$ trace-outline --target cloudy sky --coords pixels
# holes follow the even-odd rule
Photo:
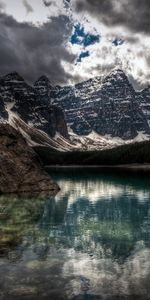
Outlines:
[[[135,87],[141,87],[150,84],[150,0],[144,0],[54,0],[0,0],[0,74],[3,75],[16,70],[30,82],[34,82],[40,75],[47,75],[53,84],[72,84],[96,76],[100,76],[108,73],[115,68],[122,68],[135,84]]]

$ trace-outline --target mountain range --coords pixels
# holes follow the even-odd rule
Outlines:
[[[100,76],[80,83],[73,86],[53,86],[47,77],[43,76],[38,79],[31,87],[18,73],[14,72],[0,78],[0,122],[10,124],[21,132],[31,145],[36,144],[47,145],[55,149],[66,151],[81,149],[85,150],[94,149],[103,149],[112,148],[118,145],[125,144],[134,141],[140,141],[150,138],[150,86],[142,91],[136,92],[125,73],[121,69],[116,69],[107,76]]]

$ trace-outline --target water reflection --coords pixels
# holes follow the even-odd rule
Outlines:
[[[61,172],[52,174],[62,189],[56,196],[31,198],[5,197],[0,197],[0,299],[4,300],[23,299],[70,299],[74,300],[118,299],[150,299],[150,195],[149,178],[140,179],[132,176],[127,178],[113,175],[82,174],[77,172],[74,174]]]

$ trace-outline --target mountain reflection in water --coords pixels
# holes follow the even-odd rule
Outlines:
[[[79,170],[67,172],[63,170],[58,172],[50,170],[62,189],[56,196],[28,198],[1,196],[0,201],[0,300],[30,300],[67,299],[71,300],[128,299],[150,299],[150,181],[149,176],[141,178],[135,175],[125,176],[107,174],[99,175],[95,171],[83,173]]]

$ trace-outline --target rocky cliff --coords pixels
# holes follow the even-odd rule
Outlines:
[[[59,189],[58,185],[52,181],[48,174],[44,171],[36,155],[32,149],[28,146],[24,138],[13,128],[7,124],[1,124],[0,127],[0,193],[16,193],[27,192],[32,193],[36,192],[49,191],[57,192]]]
[[[56,133],[60,133],[63,136],[67,138],[68,134],[66,123],[64,117],[63,111],[55,106],[51,105],[50,100],[48,103],[45,98],[40,96],[36,89],[26,83],[22,77],[18,74],[14,72],[5,76],[0,78],[0,105],[2,106],[1,113],[1,118],[7,119],[7,115],[10,115],[12,111],[17,115],[24,121],[28,124],[34,127],[47,133],[50,137],[54,137]]]
[[[139,132],[150,133],[150,129],[144,112],[137,98],[134,90],[127,77],[122,70],[117,69],[112,72],[106,77],[97,77],[73,86],[63,87],[56,86],[54,89],[45,77],[40,78],[36,83],[35,86],[39,93],[52,103],[60,107],[65,113],[66,120],[69,127],[78,135],[87,135],[94,131],[102,136],[110,135],[110,137],[119,137],[125,140],[135,138]]]
[[[144,91],[138,92],[136,94],[136,99],[138,103],[146,118],[149,125],[150,127],[150,86],[148,86],[148,87],[143,90]]]

